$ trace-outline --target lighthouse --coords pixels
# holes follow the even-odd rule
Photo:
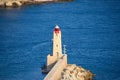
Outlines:
[[[44,66],[42,70],[43,73],[48,73],[44,79],[45,80],[92,80],[92,76],[93,76],[90,72],[82,68],[83,67],[76,66],[76,64],[68,64],[67,61],[67,57],[65,45],[64,44],[64,49],[63,53],[65,54],[62,54],[62,46],[61,35],[61,31],[59,27],[59,26],[56,25],[56,26],[53,31],[53,41],[52,39],[53,43],[53,50],[51,54],[48,54],[47,59],[47,65]]]
[[[54,30],[53,31],[53,41],[52,39],[53,43],[53,49],[52,53],[47,56],[47,69],[49,70],[54,66],[58,59],[59,61],[60,57],[61,59],[63,55],[62,52],[62,46],[61,35],[61,31],[59,26],[57,25],[56,25]]]
[[[62,56],[62,52],[61,39],[61,33],[60,29],[58,25],[57,24],[53,32],[53,55],[57,57],[58,58],[60,58]]]

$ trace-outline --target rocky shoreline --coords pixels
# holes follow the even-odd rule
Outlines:
[[[66,68],[62,71],[61,76],[61,78],[57,80],[93,80],[93,76],[95,76],[95,74],[92,74],[89,70],[85,70],[84,68],[77,66],[75,65],[77,64],[68,64]]]
[[[39,4],[43,3],[56,2],[68,2],[73,0],[0,0],[0,7],[19,7],[24,5],[33,4]]]

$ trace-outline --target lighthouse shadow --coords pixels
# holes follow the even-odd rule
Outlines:
[[[41,68],[42,72],[42,74],[46,74],[50,72],[50,71],[56,63],[57,61],[56,62],[48,66],[47,67],[45,63]]]

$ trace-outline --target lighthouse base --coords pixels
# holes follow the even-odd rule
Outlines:
[[[58,60],[57,60],[56,64],[55,64],[47,75],[44,79],[45,80],[56,80],[60,78],[61,77],[61,73],[63,70],[67,65],[67,54],[63,54],[63,56]]]

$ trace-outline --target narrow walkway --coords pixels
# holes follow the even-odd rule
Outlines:
[[[44,79],[45,80],[57,80],[61,78],[61,73],[63,70],[67,65],[67,55],[65,54],[64,53],[63,58],[59,59],[58,61],[52,69],[47,75]]]

